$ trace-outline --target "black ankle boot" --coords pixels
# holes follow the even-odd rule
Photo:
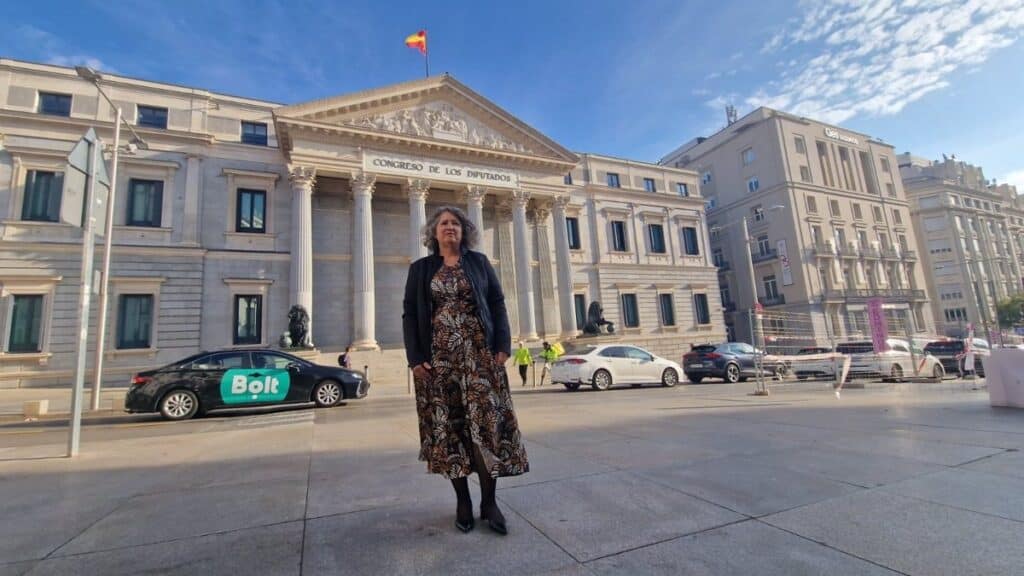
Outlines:
[[[495,532],[502,535],[506,535],[508,533],[505,519],[501,511],[496,502],[495,491],[496,493],[496,479],[485,473],[479,476],[481,487],[481,495],[480,518],[487,523],[490,528]]]
[[[466,477],[456,479],[452,479],[452,483],[457,496],[457,509],[455,525],[461,532],[466,533],[474,529],[475,523],[473,515],[473,508],[468,485],[468,481]]]

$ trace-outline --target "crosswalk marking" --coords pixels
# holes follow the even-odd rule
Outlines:
[[[239,427],[251,427],[280,425],[297,424],[307,422],[312,422],[315,418],[315,414],[311,411],[293,411],[284,413],[260,415],[240,418],[235,425]]]

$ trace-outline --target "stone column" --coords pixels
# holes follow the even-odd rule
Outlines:
[[[482,234],[483,228],[483,201],[487,191],[486,187],[475,186],[469,186],[466,192],[466,198],[468,210],[468,215],[470,220]]]
[[[537,335],[535,325],[534,300],[531,267],[532,254],[530,247],[526,214],[526,207],[530,198],[530,192],[520,189],[513,191],[513,227],[515,248],[516,278],[519,308],[520,338],[526,340],[537,340]]]
[[[201,196],[200,187],[201,177],[200,170],[201,156],[189,154],[187,158],[186,183],[183,228],[183,241],[187,244],[199,244],[199,205]]]
[[[291,231],[290,297],[291,305],[302,305],[309,314],[309,324],[306,344],[312,347],[313,321],[315,317],[313,306],[313,253],[312,230],[312,190],[315,179],[315,168],[304,166],[290,165],[289,176],[292,188]],[[293,345],[298,346],[303,344],[296,341]]]
[[[420,179],[409,179],[407,189],[409,199],[410,219],[410,225],[409,229],[410,235],[409,254],[410,260],[414,261],[429,254],[427,248],[422,244],[421,228],[426,225],[425,203],[430,185],[429,181]]]
[[[570,196],[557,196],[553,205],[557,277],[558,285],[558,300],[560,312],[561,330],[561,339],[574,338],[577,334],[573,298],[573,275],[569,244],[568,240],[565,209],[570,200]]]
[[[351,184],[354,204],[353,213],[352,265],[353,283],[353,304],[354,338],[353,346],[357,349],[370,350],[379,348],[375,337],[375,299],[372,200],[376,175],[360,172],[353,173]]]
[[[551,255],[548,221],[551,213],[550,202],[539,203],[535,201],[534,206],[529,215],[534,228],[535,237],[533,236],[538,257],[537,284],[540,293],[535,305],[539,307],[539,331],[546,336],[554,334],[559,330],[559,324],[554,313],[557,303],[554,288],[553,265]]]
[[[512,287],[516,286],[514,244],[511,226],[512,220],[512,206],[508,200],[504,200],[495,207],[495,232],[498,238],[497,247],[498,271],[500,280],[506,299],[506,305],[511,331],[514,335],[519,331],[518,308],[518,294]]]

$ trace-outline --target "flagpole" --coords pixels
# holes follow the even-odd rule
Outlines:
[[[425,51],[424,53],[425,61],[425,77],[429,77],[429,52]]]

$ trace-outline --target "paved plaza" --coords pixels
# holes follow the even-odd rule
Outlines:
[[[751,386],[714,384],[570,393],[550,387],[514,391],[532,469],[528,475],[499,481],[499,496],[511,533],[502,538],[480,525],[467,535],[453,528],[455,501],[449,482],[426,473],[416,458],[418,443],[413,402],[409,397],[381,395],[328,410],[295,409],[218,415],[183,423],[166,423],[149,416],[107,415],[87,420],[79,459],[63,459],[65,429],[62,420],[0,423],[0,575],[89,574],[303,574],[561,574],[831,574],[1020,574],[1024,567],[1024,411],[990,408],[986,392],[968,383],[949,381],[936,384],[871,385],[836,398],[826,384],[798,383],[776,386],[769,397],[750,396]]]

